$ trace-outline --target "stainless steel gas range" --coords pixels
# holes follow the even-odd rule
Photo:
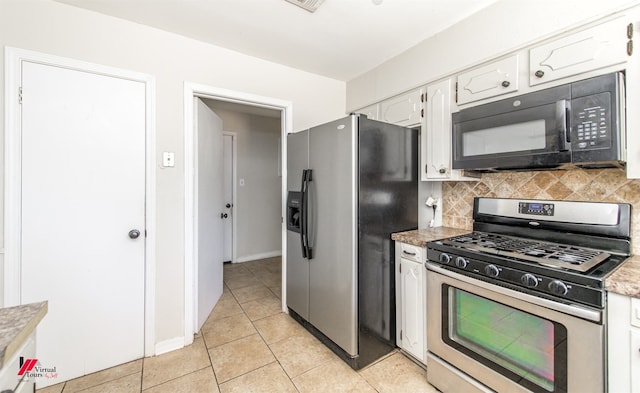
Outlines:
[[[427,313],[428,381],[444,392],[606,392],[604,313],[606,305],[605,278],[630,255],[630,204],[486,198],[475,198],[474,203],[474,224],[472,233],[427,243]]]

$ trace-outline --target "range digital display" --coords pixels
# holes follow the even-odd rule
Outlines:
[[[551,203],[537,203],[523,202],[519,202],[518,209],[521,214],[535,215],[544,216],[554,216],[554,211],[555,205]]]

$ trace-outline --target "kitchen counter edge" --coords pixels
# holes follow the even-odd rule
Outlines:
[[[4,366],[6,360],[10,359],[36,328],[39,323],[48,312],[48,301],[34,303],[4,308],[0,308],[0,369]]]
[[[632,297],[640,298],[640,256],[631,256],[618,268],[610,275],[605,280],[605,289],[610,292]]]
[[[441,239],[460,235],[471,232],[470,230],[448,227],[435,227],[431,228],[421,229],[394,233],[391,236],[392,240],[420,247],[426,247],[428,242]]]

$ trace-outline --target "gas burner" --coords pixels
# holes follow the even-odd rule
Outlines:
[[[508,257],[525,261],[534,262],[546,266],[582,272],[586,272],[609,258],[611,254],[598,250],[560,244],[480,232],[472,232],[472,233],[448,239],[443,240],[444,244],[475,251]]]
[[[631,206],[627,204],[599,203],[567,201],[542,201],[494,198],[474,198],[473,232],[427,243],[427,258],[429,263],[470,278],[501,285],[532,295],[567,303],[577,303],[603,309],[606,299],[604,283],[607,276],[629,257],[631,249],[630,231]],[[550,214],[540,216],[532,206],[550,206]]]

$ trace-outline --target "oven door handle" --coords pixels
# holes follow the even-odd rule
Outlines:
[[[556,102],[556,130],[558,130],[560,134],[561,141],[560,146],[560,151],[570,151],[571,147],[570,128],[568,124],[568,119],[570,119],[569,113],[570,109],[570,105],[568,100],[560,100]]]
[[[523,293],[488,283],[450,271],[430,262],[425,262],[425,267],[429,270],[448,277],[457,280],[506,296],[540,306],[568,314],[580,318],[598,323],[602,322],[602,311],[582,306],[570,305]]]

